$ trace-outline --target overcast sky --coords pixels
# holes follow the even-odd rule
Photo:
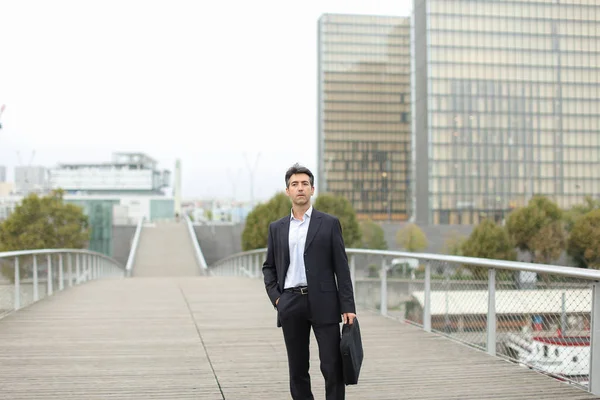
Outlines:
[[[158,160],[161,168],[174,169],[175,159],[181,158],[184,197],[232,196],[235,183],[237,197],[246,201],[250,196],[249,173],[243,152],[252,165],[260,151],[255,177],[255,198],[263,199],[282,189],[285,169],[298,160],[316,172],[317,57],[317,21],[322,13],[337,13],[408,16],[411,0],[324,0],[308,2],[293,2],[281,0],[233,1],[67,0],[0,0],[0,104],[7,104],[1,119],[4,129],[0,130],[0,164],[9,167],[9,181],[13,179],[12,166],[29,163],[34,150],[32,165],[52,166],[58,163],[109,161],[113,151],[142,151]]]

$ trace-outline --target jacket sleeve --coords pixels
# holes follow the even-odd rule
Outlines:
[[[338,287],[338,293],[341,310],[342,313],[356,313],[353,289],[348,261],[342,234],[342,229],[339,219],[335,218],[333,222],[332,235],[332,247],[333,261]]]
[[[278,287],[278,281],[276,265],[275,264],[273,231],[272,224],[269,227],[267,251],[266,259],[263,265],[262,269],[266,291],[274,307],[277,299],[279,298],[281,294]]]

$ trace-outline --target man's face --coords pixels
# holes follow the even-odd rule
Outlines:
[[[286,190],[287,195],[291,200],[293,204],[298,206],[305,205],[310,202],[310,199],[314,193],[314,187],[311,186],[309,175],[302,173],[298,174],[293,174],[290,178],[289,184]]]

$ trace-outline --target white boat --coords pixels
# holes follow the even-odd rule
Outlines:
[[[587,386],[589,382],[590,340],[589,336],[563,336],[559,335],[551,336],[537,336],[530,334],[515,334],[509,333],[505,343],[509,351],[509,356],[521,364],[526,366],[568,381],[575,382],[581,385]]]

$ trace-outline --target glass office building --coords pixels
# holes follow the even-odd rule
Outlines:
[[[349,15],[324,15],[319,19],[318,36],[319,107],[318,128],[318,162],[317,187],[319,191],[342,195],[349,199],[357,212],[359,218],[370,218],[374,220],[406,220],[410,207],[408,191],[410,184],[410,130],[411,126],[410,75],[410,18]]]
[[[585,194],[597,197],[600,192],[600,105],[599,100],[600,68],[600,1],[591,0],[415,0],[413,14],[413,53],[412,76],[415,184],[414,189],[414,212],[417,222],[427,224],[475,224],[484,216],[501,220],[512,208],[523,205],[535,194],[547,195],[564,208],[581,203]]]

